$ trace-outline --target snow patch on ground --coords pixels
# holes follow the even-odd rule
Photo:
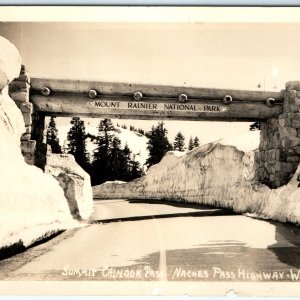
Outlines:
[[[185,151],[170,151],[169,150],[168,155],[173,155],[179,158],[180,157],[184,156],[186,153]]]
[[[142,168],[145,163],[149,155],[149,153],[147,149],[147,143],[148,139],[147,137],[136,132],[121,128],[122,127],[116,127],[121,131],[118,135],[118,136],[121,141],[121,144],[123,148],[127,142],[129,148],[135,156],[135,160],[139,162]]]
[[[107,181],[102,184],[113,184],[111,183],[116,184],[123,184],[127,182],[123,181],[116,180],[114,181]]]

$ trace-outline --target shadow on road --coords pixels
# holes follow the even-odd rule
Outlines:
[[[160,204],[160,205],[176,207],[181,208],[185,208],[204,209],[212,209],[216,210],[217,209],[222,209],[215,206],[205,205],[198,203],[193,203],[182,201],[181,202],[177,201],[165,200],[160,200],[136,199],[129,199],[125,201],[129,202],[127,203],[142,204],[150,204],[155,205]]]
[[[277,242],[269,247],[268,246],[269,251],[273,252],[276,256],[279,261],[288,265],[295,268],[300,269],[300,229],[299,227],[289,223],[284,223],[269,221],[272,225],[274,225],[276,229],[275,238]],[[292,245],[286,246],[287,242]]]
[[[160,214],[154,215],[146,215],[138,216],[124,217],[108,219],[104,219],[94,220],[90,223],[95,224],[104,224],[118,222],[122,222],[137,221],[155,219],[165,219],[169,218],[188,217],[208,217],[221,216],[238,215],[237,213],[226,210],[220,209],[216,210],[208,211],[200,211],[181,213]]]
[[[45,237],[42,237],[38,239],[32,244],[29,246],[25,247],[22,241],[20,241],[18,242],[6,247],[0,248],[0,261],[6,259],[23,252],[29,249],[44,243],[52,239],[61,234],[65,230],[60,230],[56,232]]]

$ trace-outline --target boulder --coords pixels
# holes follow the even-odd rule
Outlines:
[[[89,174],[82,169],[76,162],[73,156],[69,154],[47,154],[47,162],[45,168],[45,172],[54,176],[58,181],[64,192],[66,198],[68,202],[69,208],[73,218],[80,220],[84,220],[90,217],[93,211],[93,198],[92,191]]]

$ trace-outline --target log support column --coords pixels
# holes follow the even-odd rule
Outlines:
[[[33,115],[33,124],[32,139],[35,140],[36,144],[35,159],[35,165],[43,170],[45,170],[46,160],[47,154],[46,133],[47,135],[45,124],[45,115],[41,113],[37,112],[36,111]]]

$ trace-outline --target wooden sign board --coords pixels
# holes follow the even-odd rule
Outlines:
[[[133,110],[168,111],[197,112],[201,112],[220,113],[228,111],[229,107],[224,105],[214,104],[206,104],[172,103],[159,103],[147,102],[111,101],[96,100],[94,101],[90,101],[86,104],[90,107],[94,107],[96,109],[116,109]]]

